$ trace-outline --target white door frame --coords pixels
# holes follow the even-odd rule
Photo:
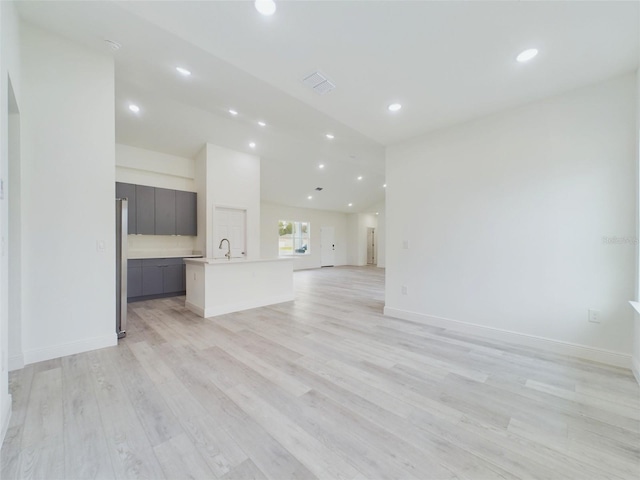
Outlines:
[[[244,234],[243,245],[241,249],[241,253],[238,253],[237,249],[232,244],[232,258],[246,258],[247,254],[247,208],[242,206],[233,206],[218,204],[214,204],[212,214],[212,228],[211,249],[213,258],[225,258],[224,253],[220,254],[218,247],[219,243],[218,243],[222,238],[217,230],[217,217],[216,213],[220,210],[230,210],[238,212],[243,212],[244,216],[244,226],[243,230]]]
[[[320,259],[321,267],[335,266],[335,226],[325,226],[320,228],[321,257]],[[331,232],[331,240],[330,242],[331,246],[325,245],[323,243],[324,238],[329,231]]]

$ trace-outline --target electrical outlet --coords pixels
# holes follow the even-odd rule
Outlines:
[[[407,287],[406,285],[402,285],[401,287],[401,291],[402,295],[407,295]]]
[[[588,312],[588,321],[592,323],[601,323],[601,312],[598,310],[593,309],[589,309]]]

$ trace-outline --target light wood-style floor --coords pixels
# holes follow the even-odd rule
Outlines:
[[[348,267],[295,272],[296,302],[203,320],[185,310],[183,297],[130,304],[128,337],[115,347],[32,365],[11,374],[10,385],[14,401],[12,422],[2,450],[2,478],[84,479],[88,478],[353,479],[529,479],[638,479],[640,474],[640,389],[629,371],[503,344],[406,321],[383,317],[383,270]]]

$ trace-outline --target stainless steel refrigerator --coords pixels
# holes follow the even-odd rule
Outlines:
[[[116,199],[116,331],[118,339],[126,337],[127,311],[127,259],[128,255],[127,250],[128,220],[128,199]]]

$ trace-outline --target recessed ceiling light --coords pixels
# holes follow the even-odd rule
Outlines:
[[[402,107],[402,105],[398,103],[393,103],[388,106],[388,110],[392,112],[394,112],[399,111]]]
[[[353,207],[351,206],[354,204],[350,203],[348,205],[349,207]]]
[[[387,186],[386,182],[385,184],[382,185],[383,188],[386,188]]]
[[[326,138],[330,139],[334,139],[335,138],[333,134],[329,133],[327,133],[326,136]]]
[[[313,198],[310,194],[307,198],[310,200]]]
[[[254,142],[250,142],[249,145],[250,148],[254,148],[256,147],[256,143]]]
[[[379,212],[375,212],[376,215],[379,215]]]
[[[230,114],[236,116],[234,115],[238,115],[238,112],[236,110],[230,109],[228,111]]]
[[[128,108],[130,108],[128,109],[134,113],[139,113],[140,109],[140,107],[134,104],[130,104]]]
[[[262,121],[259,121],[257,122],[259,126],[264,127],[266,126],[266,123]]]
[[[325,165],[323,164],[321,164],[317,167],[320,169],[324,169]]]
[[[272,0],[255,0],[254,5],[257,11],[263,15],[268,16],[273,15],[276,10],[276,3]]]
[[[357,179],[357,180],[361,180],[364,178],[362,176],[358,176]]]
[[[523,63],[521,62],[526,62],[532,59],[538,54],[538,50],[534,48],[530,49],[528,49],[520,53],[516,58],[517,61]]]
[[[191,74],[192,73],[188,70],[184,68],[178,66],[176,69],[177,72],[184,76],[190,76]]]

